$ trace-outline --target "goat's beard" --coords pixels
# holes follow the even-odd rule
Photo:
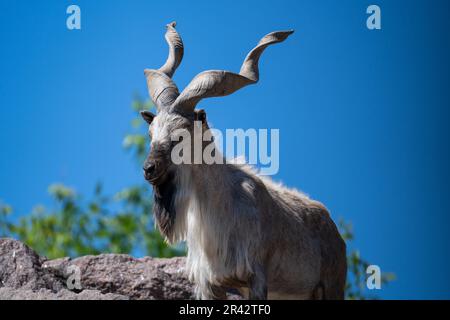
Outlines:
[[[157,185],[153,185],[154,197],[154,214],[158,228],[162,234],[166,239],[171,239],[171,236],[175,222],[176,212],[175,207],[175,203],[176,185],[174,179],[176,175],[172,172],[168,172],[163,182]]]

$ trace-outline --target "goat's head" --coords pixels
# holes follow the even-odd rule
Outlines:
[[[176,23],[172,22],[166,26],[167,30],[165,36],[167,42],[169,46],[169,53],[166,63],[158,70],[148,69],[144,70],[150,96],[157,109],[157,114],[155,115],[148,111],[142,111],[141,115],[149,125],[149,132],[151,139],[151,150],[144,164],[144,174],[146,179],[154,185],[162,183],[173,165],[170,157],[175,141],[181,141],[175,135],[183,130],[187,130],[192,133],[195,121],[199,120],[206,124],[206,113],[202,110],[194,110],[201,99],[209,97],[215,97],[228,95],[247,85],[257,83],[259,76],[258,63],[260,56],[266,47],[272,44],[284,41],[293,31],[280,31],[270,33],[263,37],[255,48],[249,52],[243,63],[239,74],[227,71],[217,70],[206,71],[198,74],[180,94],[177,87],[171,78],[182,60],[184,50],[182,40],[175,29]]]

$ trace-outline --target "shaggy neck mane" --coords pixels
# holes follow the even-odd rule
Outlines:
[[[256,208],[255,199],[246,192],[247,187],[252,188],[252,182],[259,179],[252,173],[242,166],[223,162],[225,164],[216,164],[182,165],[178,166],[171,182],[167,182],[159,192],[159,196],[155,195],[155,216],[160,229],[170,243],[181,241],[186,241],[188,246],[187,268],[190,279],[197,282],[207,278],[211,283],[217,282],[237,283],[246,277],[252,270],[250,258],[246,252],[251,246],[252,238],[244,239],[238,245],[234,240],[236,230],[244,217],[255,213],[248,208]]]
[[[217,210],[217,208],[224,208],[230,205],[226,198],[230,191],[230,181],[226,180],[228,176],[226,171],[238,169],[233,165],[227,164],[199,164],[195,165],[179,165],[176,170],[169,173],[165,181],[161,184],[154,187],[154,211],[157,227],[170,243],[186,240],[188,226],[188,215],[196,214],[200,217],[216,207],[216,213],[208,214],[208,219],[212,219],[211,215],[217,216],[221,210]]]

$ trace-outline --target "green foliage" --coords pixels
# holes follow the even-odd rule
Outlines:
[[[141,163],[144,161],[146,154],[147,130],[147,125],[141,117],[139,113],[142,110],[150,110],[154,107],[152,103],[148,100],[144,101],[137,95],[132,103],[132,108],[136,116],[131,120],[131,124],[132,132],[128,134],[124,137],[123,144],[125,149],[132,152],[138,162]]]
[[[8,221],[8,217],[9,217],[12,211],[12,208],[8,205],[7,205],[0,201],[0,237],[7,235],[12,226],[12,224]]]
[[[0,206],[0,236],[13,236],[24,242],[41,254],[51,258],[67,256],[73,257],[90,254],[98,254],[106,252],[117,253],[131,253],[168,257],[184,254],[183,249],[173,248],[166,245],[160,235],[153,227],[151,211],[150,191],[143,186],[130,187],[123,190],[111,198],[103,195],[101,185],[98,184],[93,196],[89,201],[85,201],[72,189],[60,184],[54,184],[49,187],[49,193],[55,204],[49,209],[42,206],[36,206],[30,214],[21,216],[16,224],[9,221],[11,209],[4,205]]]
[[[345,290],[347,299],[353,300],[369,299],[367,298],[375,299],[376,297],[367,295],[366,292],[366,276],[367,278],[366,269],[371,264],[361,257],[359,250],[354,249],[354,250],[349,249],[349,245],[354,238],[353,226],[341,219],[339,222],[339,227],[341,235],[347,244],[347,264],[348,266],[347,281]],[[395,275],[392,273],[381,273],[381,282],[382,286],[395,279]]]
[[[13,223],[11,217],[12,208],[0,202],[0,236],[15,237],[26,243],[40,254],[52,258],[67,256],[73,257],[87,254],[112,253],[127,253],[163,257],[170,257],[186,254],[183,246],[175,247],[168,246],[154,227],[150,187],[144,183],[126,188],[111,197],[103,194],[100,182],[96,187],[92,196],[87,201],[73,189],[61,184],[54,184],[49,187],[48,191],[54,202],[51,208],[36,206],[30,214],[21,215],[18,221]],[[146,127],[138,114],[141,109],[150,109],[150,102],[143,103],[139,98],[131,105],[136,114],[132,122],[132,132],[124,138],[124,147],[141,163],[145,156],[147,141]]]
[[[52,258],[67,256],[72,257],[89,254],[96,254],[108,252],[115,253],[129,253],[137,255],[146,255],[162,257],[168,257],[185,254],[184,247],[170,247],[164,242],[159,233],[153,226],[152,207],[149,187],[144,183],[123,189],[115,195],[110,197],[103,194],[101,184],[97,185],[91,197],[87,201],[73,189],[61,184],[54,184],[49,187],[49,194],[55,203],[49,208],[37,205],[30,214],[21,215],[17,222],[11,218],[12,208],[0,201],[0,237],[5,236],[17,238],[26,243],[42,255]],[[132,105],[135,115],[131,122],[132,132],[125,136],[123,143],[124,148],[141,164],[145,156],[148,142],[147,133],[147,126],[139,115],[139,111],[145,109],[151,109],[151,102],[143,101],[137,97]],[[365,290],[366,269],[369,263],[362,258],[357,250],[348,252],[348,281],[346,287],[346,298],[351,299],[373,298],[366,295]],[[341,221],[340,225],[341,233],[348,245],[353,239],[354,235],[351,225]],[[382,274],[382,283],[387,283],[393,279],[393,274]]]

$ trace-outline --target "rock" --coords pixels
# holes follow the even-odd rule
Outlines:
[[[63,288],[63,285],[51,274],[42,269],[41,264],[42,266],[43,259],[37,255],[34,251],[24,244],[18,241],[10,239],[0,239],[0,287],[7,287],[15,289],[33,290],[42,289],[49,289],[57,291]]]
[[[0,299],[40,299],[44,300],[65,299],[75,300],[84,299],[92,300],[97,299],[107,300],[126,299],[193,299],[193,284],[189,282],[184,273],[185,258],[181,257],[168,259],[146,257],[137,259],[123,254],[103,254],[96,256],[85,256],[73,259],[65,258],[50,260],[40,256],[26,245],[17,240],[2,238],[0,242]]]
[[[36,291],[24,289],[15,289],[8,287],[0,288],[0,300],[129,300],[129,298],[125,296],[110,293],[104,294],[97,290],[84,290],[77,294],[73,292],[66,289],[62,289],[57,292],[53,292],[47,289],[40,289]]]
[[[98,290],[104,293],[111,292],[123,295],[133,299],[193,299],[193,285],[189,282],[184,274],[184,269],[185,259],[180,257],[169,259],[144,257],[146,258],[137,259],[127,255],[121,254],[102,254],[97,256],[86,256],[74,259],[65,258],[47,261],[43,263],[42,267],[61,279],[68,279],[73,272],[73,266],[77,266],[81,277],[81,285],[83,289],[87,289]]]

